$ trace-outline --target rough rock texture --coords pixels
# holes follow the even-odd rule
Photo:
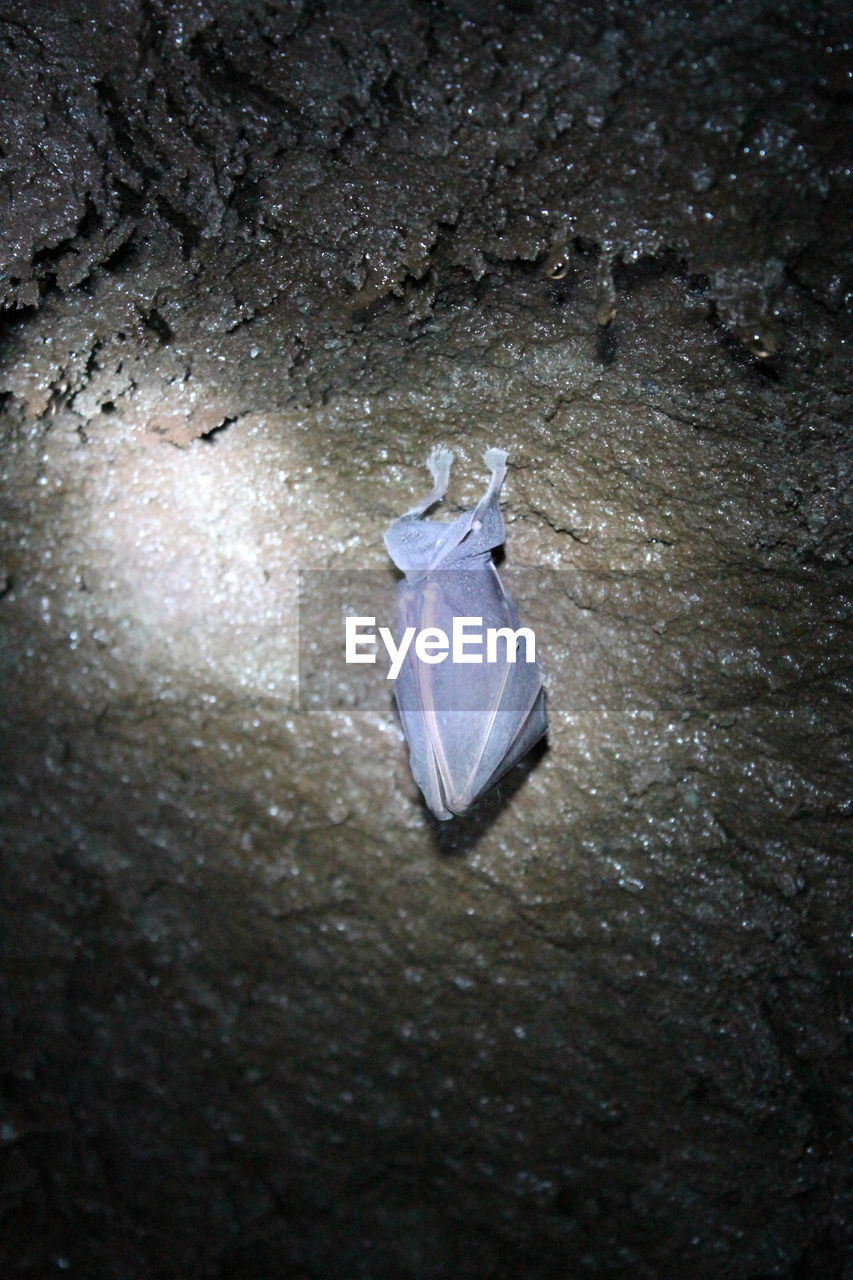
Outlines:
[[[308,3],[213,0],[23,3],[0,16],[0,203],[3,759],[0,1265],[15,1280],[67,1273],[85,1280],[443,1280],[564,1280],[570,1277],[835,1280],[844,1267],[842,974],[850,787],[842,745],[849,724],[850,448],[843,432],[849,48],[835,5],[773,4]],[[296,569],[384,570],[383,528],[423,490],[422,459],[438,438],[456,449],[455,501],[480,492],[484,446],[509,449],[507,561],[526,620],[535,625],[550,681],[550,743],[464,820],[435,824],[419,801],[385,685],[353,702],[342,664],[338,695],[317,706],[298,693]]]

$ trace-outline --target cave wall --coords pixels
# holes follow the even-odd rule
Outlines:
[[[1,18],[0,317],[3,997],[0,1030],[1,1262],[11,1278],[75,1274],[89,1280],[444,1277],[691,1276],[716,1280],[842,1276],[843,1015],[850,565],[844,246],[848,239],[850,53],[833,5],[450,3],[83,3],[23,3]],[[300,648],[300,583],[327,606],[333,638],[342,581],[353,598],[391,576],[381,534],[424,490],[424,458],[438,440],[455,449],[451,515],[482,491],[486,447],[508,449],[506,568],[549,678],[549,741],[464,818],[438,824],[421,803],[383,674],[356,687],[330,648]]]

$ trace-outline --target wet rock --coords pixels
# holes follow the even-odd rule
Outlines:
[[[127,2],[120,6],[27,4],[1,23],[5,83],[0,414],[4,445],[0,608],[4,684],[2,1033],[3,1265],[10,1276],[162,1277],[630,1275],[840,1275],[842,849],[850,805],[844,762],[850,539],[843,269],[845,66],[831,8],[700,5],[645,14],[631,6],[361,4],[356,8]],[[381,539],[387,524],[420,489],[424,456],[441,439],[459,453],[449,507],[475,498],[485,446],[508,449],[506,573],[550,676],[550,742],[463,820],[438,825],[420,803],[382,673],[357,696],[343,663],[314,701],[300,638],[297,571],[342,572],[357,605],[364,570],[392,581]],[[334,615],[313,657],[334,652]]]

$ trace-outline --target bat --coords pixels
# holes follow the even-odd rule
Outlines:
[[[534,632],[521,626],[516,608],[502,585],[491,552],[504,543],[504,524],[497,500],[506,475],[506,451],[490,448],[483,456],[492,478],[478,504],[449,523],[422,518],[447,492],[453,453],[436,445],[426,462],[435,486],[423,500],[393,522],[384,537],[388,554],[405,576],[398,587],[395,698],[409,750],[412,774],[434,816],[442,820],[462,815],[545,735],[547,727],[543,673],[536,656]]]

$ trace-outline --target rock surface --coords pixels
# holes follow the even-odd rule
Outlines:
[[[848,206],[849,54],[834,6],[711,4],[370,3],[353,6],[142,0],[23,3],[0,21],[3,73],[0,408],[2,434],[3,908],[0,1264],[14,1280],[66,1273],[89,1280],[335,1280],[563,1280],[567,1276],[833,1279],[842,1275],[843,1003],[848,773],[850,539],[843,257]],[[317,706],[299,685],[296,569],[386,572],[383,529],[423,491],[423,459],[437,439],[457,451],[450,510],[481,492],[485,447],[508,449],[506,562],[549,674],[550,748],[528,761],[466,819],[436,824],[418,799],[385,683],[353,702],[347,677]]]

